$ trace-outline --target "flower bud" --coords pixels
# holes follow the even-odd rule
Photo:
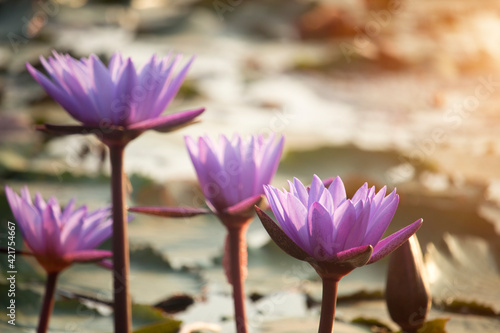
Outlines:
[[[409,240],[402,245],[395,251],[391,255],[388,268],[388,274],[386,288],[386,302],[391,318],[401,327],[404,332],[409,333],[416,332],[424,323],[431,306],[431,297],[427,273],[424,266],[422,252],[416,235],[413,235]]]

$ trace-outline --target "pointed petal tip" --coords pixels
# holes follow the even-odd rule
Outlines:
[[[245,215],[245,216],[249,215],[253,216],[253,213],[252,208],[260,203],[262,199],[262,195],[257,195],[249,198],[245,199],[238,203],[224,210],[224,213],[231,215]]]
[[[104,259],[110,258],[114,255],[111,251],[103,250],[84,250],[82,251],[74,252],[69,254],[65,256],[65,259],[71,262],[80,262],[82,263],[87,262],[100,261]]]
[[[374,249],[373,254],[368,263],[371,264],[383,258],[391,253],[405,242],[414,234],[419,230],[423,223],[423,219],[421,218],[407,226],[388,236],[377,243]]]
[[[299,260],[303,261],[312,256],[308,254],[301,248],[292,240],[286,234],[276,223],[273,219],[266,214],[263,210],[256,206],[254,207],[261,222],[271,238],[276,244],[280,248],[286,253],[291,256]]]
[[[128,127],[128,129],[145,131],[151,129],[155,130],[159,132],[170,132],[181,128],[194,123],[199,122],[195,118],[205,111],[205,108],[195,109],[196,110],[183,111],[154,118],[145,120],[134,124]]]
[[[32,71],[36,69],[28,62],[26,62],[25,65],[26,69],[31,72]]]
[[[101,260],[102,261],[97,262],[97,266],[98,265],[104,268],[111,270],[113,269],[113,262],[109,260],[105,259]]]

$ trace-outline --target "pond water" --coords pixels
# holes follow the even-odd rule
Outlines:
[[[33,131],[34,122],[68,123],[73,121],[43,93],[23,68],[26,61],[37,64],[37,58],[55,48],[81,57],[93,53],[107,57],[118,50],[143,63],[153,52],[162,55],[171,50],[198,56],[185,84],[169,112],[205,106],[202,122],[171,134],[147,132],[127,147],[125,168],[130,180],[129,205],[199,206],[203,204],[183,141],[184,135],[274,133],[286,136],[285,152],[273,185],[282,186],[294,176],[309,184],[314,173],[321,177],[342,176],[350,193],[366,181],[371,185],[396,187],[402,199],[389,233],[423,217],[424,225],[418,233],[431,277],[434,305],[429,318],[449,318],[448,332],[498,332],[500,327],[500,144],[497,133],[500,77],[496,31],[500,29],[499,7],[490,0],[478,7],[467,1],[405,1],[403,7],[378,34],[363,37],[365,47],[359,47],[356,27],[366,30],[385,1],[352,2],[321,1],[322,11],[316,11],[309,1],[247,2],[221,14],[210,1],[135,1],[124,4],[112,1],[48,1],[59,8],[43,25],[32,22],[33,36],[14,46],[7,33],[22,34],[23,26],[16,19],[1,20],[0,73],[0,183],[18,189],[25,184],[46,196],[56,195],[63,204],[73,197],[95,209],[110,204],[107,159],[102,160],[103,146],[93,137],[52,138]],[[164,316],[150,306],[177,294],[193,296],[195,304],[172,316],[186,323],[205,322],[218,325],[221,332],[234,332],[230,288],[220,267],[225,230],[215,218],[167,219],[136,215],[130,224],[132,298],[136,304],[133,324],[138,327],[160,320]],[[316,330],[320,307],[308,307],[308,301],[321,299],[321,286],[312,268],[283,254],[270,240],[259,221],[255,220],[248,231],[249,275],[245,285],[248,293],[262,298],[247,302],[252,332],[308,332]],[[61,275],[51,332],[111,332],[111,272],[93,265],[75,265]],[[380,293],[384,291],[387,259],[376,264],[358,269],[342,280],[335,332],[376,332],[376,328],[351,322],[358,317],[377,319],[395,332],[398,328],[389,317]],[[1,332],[35,332],[44,276],[34,261],[18,257],[18,326],[13,328],[0,318]],[[0,2],[0,15],[22,18],[42,9],[5,1]],[[3,193],[0,197],[0,233],[11,216]],[[327,24],[315,30],[305,23],[309,16]],[[474,314],[473,302],[492,310],[489,315]],[[347,59],[341,45],[355,47],[351,58]],[[0,283],[2,308],[5,304],[6,284]],[[0,260],[0,278],[4,280],[6,260]],[[345,26],[343,35],[328,26]]]

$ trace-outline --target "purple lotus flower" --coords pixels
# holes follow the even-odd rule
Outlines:
[[[87,211],[86,205],[75,209],[74,200],[70,201],[62,211],[57,201],[54,197],[45,202],[38,192],[32,202],[27,186],[21,189],[21,197],[10,188],[6,185],[5,190],[8,201],[20,231],[26,244],[42,267],[49,273],[57,273],[65,269],[74,262],[96,261],[113,256],[110,251],[96,250],[95,248],[112,235],[112,223],[109,209],[101,209],[91,212]]]
[[[263,187],[273,212],[287,238],[299,247],[302,253],[303,260],[307,257],[317,262],[341,263],[345,260],[356,257],[360,254],[365,254],[366,259],[363,265],[376,262],[390,253],[403,243],[418,230],[422,223],[421,219],[382,240],[381,239],[392,219],[398,206],[399,198],[395,190],[386,196],[386,186],[376,193],[374,187],[368,188],[366,183],[357,191],[351,199],[346,198],[346,193],[343,182],[338,176],[327,189],[321,180],[315,175],[309,190],[297,179],[289,183],[290,192],[279,190],[269,185]],[[373,248],[373,252],[367,250]]]
[[[264,194],[262,186],[269,183],[274,175],[278,166],[285,138],[281,137],[276,144],[275,135],[266,139],[261,135],[251,137],[247,140],[243,140],[239,135],[235,135],[231,141],[225,136],[221,135],[218,142],[214,142],[207,136],[199,138],[197,142],[189,136],[185,138],[188,151],[195,168],[202,191],[206,199],[215,211],[221,212],[240,203],[246,207],[252,201]]]
[[[358,267],[375,262],[395,250],[420,228],[422,219],[381,240],[394,215],[400,198],[395,191],[386,196],[386,186],[376,193],[374,187],[368,188],[366,183],[357,191],[351,199],[347,199],[344,185],[339,177],[335,178],[327,188],[315,174],[310,188],[305,187],[297,178],[293,183],[289,181],[290,192],[279,190],[269,185],[264,186],[266,195],[279,226],[267,215],[256,206],[257,213],[267,231],[276,244],[288,254],[300,260],[309,262],[321,278],[323,283],[323,294],[319,329],[319,333],[331,333],[333,329],[338,285],[340,279]]]
[[[176,95],[193,60],[192,58],[176,75],[173,70],[182,57],[170,55],[160,60],[155,55],[141,68],[137,70],[130,58],[125,59],[119,54],[114,54],[107,68],[95,55],[77,60],[68,55],[63,55],[53,51],[53,57],[40,59],[49,76],[45,76],[30,65],[26,64],[28,71],[58,103],[68,111],[82,125],[60,125],[46,124],[36,127],[40,130],[59,135],[84,134],[95,134],[110,150],[113,220],[113,255],[115,332],[131,332],[131,302],[128,284],[129,266],[129,257],[127,231],[127,222],[125,210],[125,190],[123,164],[124,150],[127,144],[148,129],[152,129],[163,132],[169,132],[194,122],[195,118],[203,112],[204,108],[162,116],[162,112]]]
[[[130,130],[162,129],[167,130],[189,122],[202,113],[204,109],[189,111],[163,116],[161,114],[176,95],[192,62],[193,58],[174,76],[174,69],[182,57],[170,55],[159,60],[155,55],[141,69],[136,69],[130,58],[124,59],[121,54],[115,53],[112,57],[107,68],[95,55],[77,60],[66,54],[60,54],[54,51],[53,56],[46,59],[40,58],[43,65],[48,74],[48,78],[30,65],[26,65],[29,72],[35,79],[47,92],[53,98],[75,118],[86,126],[91,126],[103,128],[120,127]]]
[[[284,143],[283,136],[276,142],[274,134],[266,139],[261,135],[251,137],[247,140],[243,140],[238,134],[231,140],[221,135],[218,142],[214,142],[207,136],[199,138],[197,142],[190,137],[185,137],[186,145],[195,168],[202,191],[210,208],[217,215],[228,231],[224,253],[223,264],[228,282],[233,285],[233,293],[235,313],[236,329],[238,333],[247,333],[245,306],[244,279],[247,273],[247,258],[246,231],[254,213],[252,207],[260,201],[263,194],[263,185],[269,183],[274,175],[278,166]]]

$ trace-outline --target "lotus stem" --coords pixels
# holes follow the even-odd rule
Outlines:
[[[123,165],[125,145],[117,144],[119,145],[109,145],[110,150],[111,170],[112,205],[113,223],[113,272],[114,294],[114,328],[116,333],[130,333],[132,325],[131,322],[131,302],[129,290],[129,258],[128,229],[125,204],[125,195],[124,172]]]
[[[244,279],[243,273],[245,263],[243,259],[247,256],[246,241],[246,235],[247,225],[240,225],[228,227],[229,239],[229,248],[231,280],[233,288],[233,294],[235,315],[236,331],[238,333],[247,333],[246,315],[245,308],[245,302]]]
[[[46,285],[44,298],[38,326],[37,333],[46,333],[48,330],[50,318],[54,305],[54,298],[56,286],[57,279],[59,272],[49,273],[46,281]]]
[[[337,300],[337,293],[338,285],[339,281],[334,279],[328,278],[322,278],[323,285],[322,298],[321,312],[319,328],[319,333],[332,333],[334,325],[336,304]]]

